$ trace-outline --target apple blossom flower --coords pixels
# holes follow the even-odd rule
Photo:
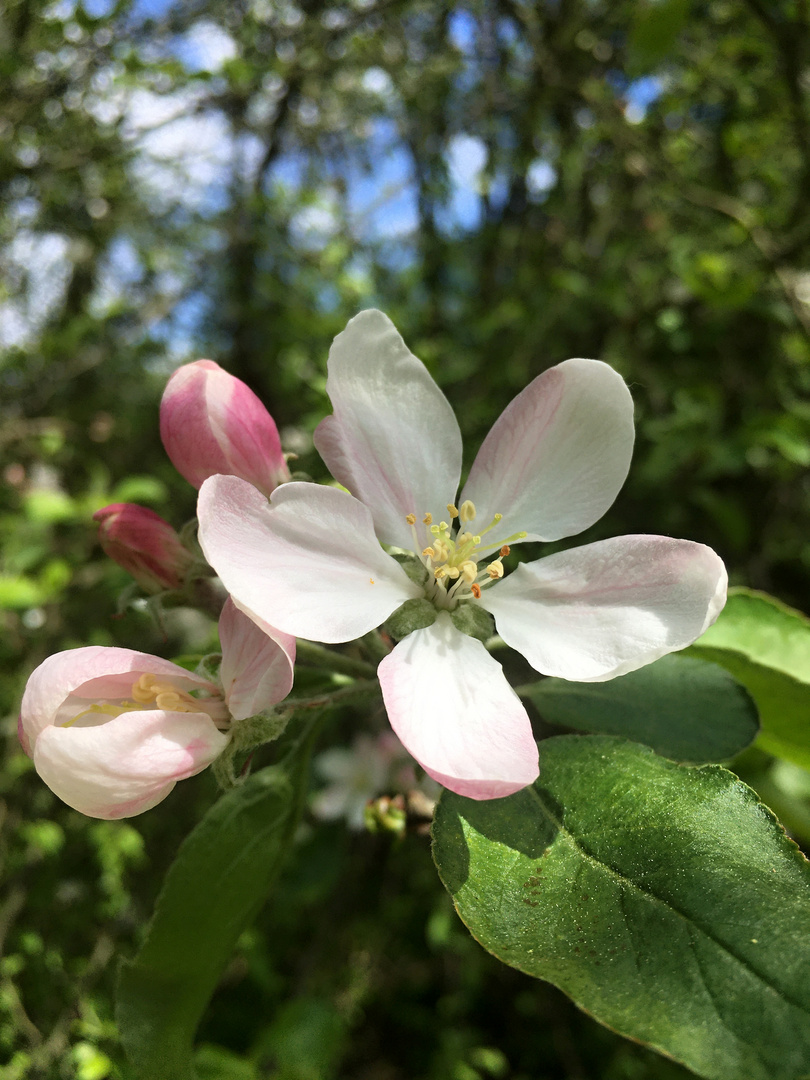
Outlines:
[[[439,792],[438,785],[428,778],[417,779],[412,759],[393,732],[389,731],[377,735],[361,734],[354,739],[350,748],[332,747],[317,755],[313,763],[315,772],[328,783],[311,798],[310,806],[314,816],[322,820],[335,820],[343,817],[350,829],[359,830],[364,827],[366,809],[369,802],[384,794],[418,791],[428,800],[436,800]]]
[[[349,641],[370,631],[411,600],[424,616],[422,626],[403,636],[377,670],[389,719],[401,742],[431,777],[457,793],[479,800],[505,796],[535,781],[539,757],[526,710],[483,642],[465,632],[490,614],[503,641],[521,653],[537,671],[575,681],[602,681],[629,672],[691,643],[714,621],[725,601],[727,579],[722,560],[705,545],[659,536],[628,536],[600,541],[523,564],[506,576],[503,560],[519,541],[554,541],[577,534],[597,521],[614,501],[628,472],[634,438],[632,398],[621,376],[602,361],[570,359],[538,375],[505,409],[484,441],[457,501],[462,455],[460,430],[446,398],[384,314],[373,310],[360,313],[334,341],[329,357],[327,389],[335,412],[316,429],[315,443],[333,475],[348,491],[302,483],[284,484],[268,502],[252,486],[234,477],[212,477],[201,488],[198,509],[202,550],[239,606],[291,634],[327,643]],[[382,547],[415,555],[408,567]]]
[[[169,379],[162,398],[160,410],[160,433],[166,452],[177,469],[194,487],[199,488],[205,479],[217,473],[241,477],[269,496],[278,484],[289,480],[290,474],[282,451],[276,424],[260,400],[247,385],[210,360],[200,360],[180,367]]]
[[[85,815],[106,819],[130,817],[150,809],[167,796],[177,782],[203,770],[225,749],[231,724],[271,707],[286,696],[292,685],[295,644],[292,638],[272,630],[272,635],[228,601],[218,624],[223,654],[219,685],[158,657],[122,648],[92,646],[63,651],[48,658],[30,675],[22,701],[19,725],[20,742],[43,780],[60,799]]]
[[[93,513],[93,519],[99,523],[99,540],[105,553],[126,570],[145,591],[155,593],[165,590],[181,588],[194,561],[194,556],[183,544],[176,530],[155,512],[150,509],[131,503],[115,503]]]

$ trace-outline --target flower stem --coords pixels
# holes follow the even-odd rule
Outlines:
[[[297,699],[291,696],[284,701],[285,706],[294,711],[309,709],[325,709],[335,705],[342,705],[375,697],[380,693],[379,683],[375,680],[367,679],[358,681],[334,691],[329,691],[307,698]]]
[[[375,667],[365,661],[351,657],[310,641],[302,639],[297,639],[296,650],[296,658],[304,663],[334,672],[364,679],[372,678],[375,674]]]

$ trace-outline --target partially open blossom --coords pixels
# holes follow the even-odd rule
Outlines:
[[[105,553],[126,570],[147,592],[156,593],[164,590],[181,588],[195,557],[182,543],[176,530],[155,512],[145,507],[128,503],[115,503],[96,511],[92,517],[99,523],[99,540]]]
[[[92,817],[111,819],[130,817],[150,809],[167,796],[177,781],[199,773],[221,753],[228,741],[227,731],[233,722],[267,709],[284,698],[291,689],[295,639],[273,631],[273,638],[228,601],[220,622],[225,679],[215,683],[161,658],[127,649],[92,646],[65,651],[49,657],[31,674],[23,697],[19,728],[22,747],[33,759],[37,772],[54,793],[68,805]]]
[[[241,381],[210,360],[200,360],[180,367],[169,379],[161,402],[160,421],[161,438],[168,455],[179,472],[197,489],[211,475],[221,474],[239,476],[269,496],[276,487],[289,479],[290,474],[282,452],[276,424],[257,396]]]
[[[457,499],[462,460],[461,432],[445,396],[382,312],[364,311],[337,337],[330,351],[327,388],[335,412],[317,428],[315,443],[335,478],[350,492],[303,483],[285,484],[267,503],[253,488],[234,477],[217,476],[202,485],[198,507],[201,545],[209,561],[239,605],[291,634],[329,643],[356,639],[382,623],[408,601],[419,601],[421,626],[405,634],[378,669],[389,720],[401,741],[432,778],[461,795],[481,799],[505,796],[535,781],[539,757],[527,713],[493,656],[468,630],[493,616],[500,636],[540,672],[576,681],[603,681],[633,670],[694,641],[716,618],[725,601],[727,579],[722,561],[705,545],[659,536],[627,536],[598,542],[529,562],[506,575],[503,560],[520,541],[554,541],[579,533],[597,521],[616,498],[628,471],[634,438],[632,400],[623,379],[604,362],[572,358],[540,374],[506,408],[486,438]],[[381,546],[414,553],[409,572]]]

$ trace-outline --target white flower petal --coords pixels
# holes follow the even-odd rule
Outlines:
[[[329,354],[327,390],[335,412],[317,427],[314,443],[335,478],[371,509],[379,540],[411,551],[414,542],[404,517],[413,512],[419,521],[429,511],[436,522],[447,517],[446,504],[455,500],[460,476],[462,451],[460,431],[451,407],[423,364],[410,352],[391,321],[378,310],[364,310],[335,339]]]
[[[306,483],[288,483],[276,489],[270,503],[247,482],[231,476],[215,476],[204,482],[198,502],[199,536],[203,552],[240,608],[288,634],[328,643],[352,640],[380,625],[403,601],[420,596],[422,592],[378,543],[370,512],[353,497],[337,489]]]
[[[48,727],[39,735],[34,748],[34,764],[40,776],[56,795],[70,806],[86,815],[110,820],[139,814],[157,804],[170,792],[176,781],[195,775],[213,761],[225,747],[228,738],[219,732],[208,715],[195,713],[175,713],[156,710],[125,713],[95,727]]]
[[[694,642],[716,618],[725,603],[727,580],[724,564],[711,548],[693,542],[657,536],[633,535],[605,540],[522,565],[506,579],[484,592],[480,603],[495,616],[499,634],[507,644],[521,652],[537,671],[575,681],[603,681],[627,673]]]
[[[264,621],[243,613],[229,597],[224,606],[219,621],[219,633],[222,650],[222,661],[219,674],[228,708],[234,720],[241,720],[265,711],[285,698],[292,688],[295,653],[295,638],[277,630]]]
[[[504,677],[501,665],[491,657],[481,642],[458,632],[445,612],[440,614],[433,625],[408,635],[380,664],[378,673],[389,720],[402,743],[430,776],[452,791],[474,799],[489,799],[508,795],[532,783],[538,775],[538,752],[526,710]]]
[[[476,528],[483,528],[497,512],[504,517],[492,534],[493,542],[525,530],[529,540],[550,541],[577,534],[598,520],[615,500],[629,470],[634,438],[632,399],[623,378],[609,366],[596,360],[570,359],[546,371],[531,382],[501,414],[480,448],[459,501],[473,500],[478,512]]]

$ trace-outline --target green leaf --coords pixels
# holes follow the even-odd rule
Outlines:
[[[242,930],[253,920],[277,875],[299,817],[305,786],[309,739],[299,738],[288,758],[289,764],[264,768],[218,800],[184,842],[167,876],[144,944],[135,959],[121,966],[116,1014],[122,1041],[139,1080],[194,1080],[192,1061],[194,1031]]]
[[[543,717],[550,722],[600,734],[620,735],[646,744],[665,756],[681,761],[702,763],[730,759],[751,743],[758,731],[757,711],[748,693],[725,671],[715,664],[671,654],[642,669],[609,681],[597,683],[575,683],[556,678],[545,679],[522,691],[537,707]]]
[[[766,594],[740,589],[731,591],[726,607],[717,621],[689,650],[690,655],[720,664],[748,689],[758,707],[762,726],[758,744],[762,749],[810,769],[810,620],[801,613],[786,606]]]
[[[445,792],[434,821],[434,859],[459,913],[477,940],[505,963],[557,985],[582,1008],[622,1034],[655,1047],[709,1080],[795,1080],[810,1070],[810,866],[752,790],[721,766],[690,767],[669,762],[636,743],[600,736],[560,736],[541,743],[540,779],[532,786],[506,799],[478,802]]]

